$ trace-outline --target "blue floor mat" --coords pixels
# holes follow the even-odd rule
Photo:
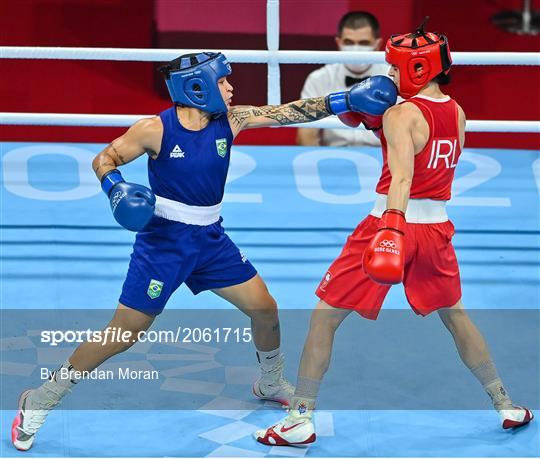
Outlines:
[[[336,355],[321,391],[322,410],[315,417],[320,440],[309,448],[271,448],[255,443],[250,433],[279,420],[284,412],[251,399],[248,380],[231,384],[232,367],[243,367],[247,376],[257,370],[249,344],[235,363],[221,347],[199,378],[214,384],[215,394],[207,399],[192,397],[195,408],[167,410],[168,392],[157,398],[162,410],[147,409],[143,400],[134,400],[134,409],[124,409],[131,402],[115,387],[105,390],[116,402],[99,410],[79,410],[66,398],[64,410],[52,412],[28,456],[240,456],[341,457],[470,456],[539,457],[540,436],[537,421],[518,431],[503,431],[484,394],[459,361],[452,344],[436,315],[421,319],[410,312],[401,287],[393,287],[376,324],[350,318],[336,338]],[[129,260],[134,235],[118,227],[89,165],[103,144],[1,143],[0,299],[3,319],[1,340],[2,366],[1,456],[19,456],[8,440],[16,394],[26,384],[39,384],[39,367],[53,368],[73,350],[71,346],[52,348],[37,344],[38,337],[23,311],[44,310],[67,323],[77,311],[101,310],[105,318],[115,307]],[[380,151],[372,148],[239,147],[234,147],[223,213],[225,228],[262,275],[281,308],[288,376],[293,379],[308,325],[309,311],[317,301],[313,291],[352,229],[371,209],[380,168]],[[461,269],[464,302],[486,335],[500,371],[515,401],[540,410],[538,378],[540,314],[540,187],[538,151],[465,149],[457,169],[452,201],[447,210],[457,230],[454,242]],[[174,294],[166,308],[188,315],[189,310],[228,310],[230,306],[209,292],[194,297],[184,285]],[[121,358],[145,368],[165,368],[158,351],[135,352]],[[145,161],[141,159],[123,167],[123,175],[131,182],[147,183]],[[378,349],[386,355],[379,366],[369,347],[384,334],[395,337]],[[240,400],[241,410],[211,409],[224,398]],[[87,382],[94,387],[76,389],[99,399],[99,382]],[[466,394],[463,409],[447,409],[461,399],[459,390]],[[244,327],[244,317],[231,310],[236,325]],[[174,365],[181,367],[195,364],[187,357]],[[452,363],[440,370],[436,369],[437,359]],[[409,332],[397,333],[402,322]],[[182,347],[165,353],[186,353]],[[13,311],[22,311],[18,319],[12,319]],[[20,326],[6,330],[6,322]],[[424,341],[431,349],[423,355]],[[161,326],[169,325],[164,315]]]

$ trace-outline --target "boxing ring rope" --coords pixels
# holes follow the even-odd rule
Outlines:
[[[360,61],[369,64],[385,63],[384,52],[302,51],[279,51],[279,0],[267,0],[267,50],[212,50],[223,52],[231,63],[268,64],[268,104],[279,104],[281,99],[280,94],[280,64],[311,64],[356,63]],[[179,49],[154,49],[55,47],[31,47],[5,46],[0,48],[0,59],[46,59],[162,62],[171,60],[182,54],[209,50]],[[154,115],[134,115],[34,113],[0,112],[0,125],[92,126],[107,127],[128,127],[136,121]],[[540,66],[540,53],[530,52],[452,52],[454,65],[507,65]],[[507,132],[540,133],[540,121],[469,120],[465,129],[469,132]],[[302,127],[315,128],[352,129],[340,123],[334,116],[324,120],[303,124]]]
[[[63,113],[26,113],[4,112],[0,114],[0,125],[32,125],[55,126],[82,126],[105,127],[129,127],[139,119],[151,117],[156,115],[106,115]],[[498,132],[531,133],[540,133],[540,121],[533,121],[469,120],[466,126],[466,132]],[[352,129],[332,117],[327,119],[301,125],[303,127],[322,129]],[[300,125],[290,125],[282,127],[296,127]]]
[[[280,104],[280,64],[308,64],[353,63],[360,61],[371,64],[384,63],[384,52],[301,51],[279,51],[279,34],[271,32],[267,34],[268,51],[246,50],[222,50],[230,62],[268,64],[268,104]],[[161,62],[171,60],[179,55],[204,50],[182,49],[74,48],[48,47],[0,47],[0,59],[51,59]],[[99,127],[128,127],[138,120],[152,115],[67,114],[61,113],[30,113],[0,112],[0,125],[90,126]],[[540,65],[540,53],[528,52],[524,53],[506,52],[453,52],[453,61],[455,65],[517,65],[536,66]],[[470,132],[505,132],[540,133],[540,121],[468,120],[466,130]],[[310,128],[352,129],[340,123],[335,117],[301,125]],[[279,15],[273,0],[269,0],[267,18],[269,31],[279,30]]]
[[[0,46],[0,59],[47,59],[80,60],[131,61],[156,62],[163,62],[171,60],[182,54],[207,51],[223,52],[231,63],[267,64],[270,62],[280,64],[318,64],[341,63],[356,63],[361,62],[370,64],[385,63],[384,52],[380,51],[317,51],[295,50],[271,50],[173,49],[112,48],[66,47],[40,47]],[[536,52],[458,52],[452,51],[453,65],[513,65],[536,66],[540,65],[540,53]]]

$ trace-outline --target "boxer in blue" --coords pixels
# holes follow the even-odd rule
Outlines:
[[[137,234],[129,267],[115,315],[108,326],[130,331],[133,337],[148,329],[157,315],[162,311],[173,292],[184,282],[194,294],[209,289],[250,316],[257,357],[261,367],[261,377],[252,385],[256,397],[287,404],[295,389],[284,379],[277,305],[257,271],[225,233],[221,225],[220,213],[230,158],[230,149],[235,136],[243,129],[308,122],[335,114],[346,117],[349,112],[361,113],[363,121],[369,129],[380,129],[383,112],[396,101],[397,90],[389,78],[376,76],[353,87],[348,91],[276,106],[231,106],[233,88],[227,79],[231,74],[231,67],[222,53],[201,53],[181,56],[162,68],[174,106],[154,117],[138,121],[123,135],[109,144],[93,161],[93,168],[110,202],[113,214],[118,223]],[[26,391],[20,396],[18,412],[12,427],[12,441],[19,450],[28,450],[48,413],[79,380],[80,372],[93,370],[110,357],[127,349],[136,342],[135,338],[129,342],[86,342],[80,345],[64,364],[39,388]],[[150,188],[125,181],[117,168],[147,153]]]

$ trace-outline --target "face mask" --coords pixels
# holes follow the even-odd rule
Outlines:
[[[371,66],[371,64],[345,64],[345,67],[350,71],[354,73],[360,74],[366,72]],[[371,46],[367,45],[343,45],[340,47],[341,51],[372,51],[375,49]]]

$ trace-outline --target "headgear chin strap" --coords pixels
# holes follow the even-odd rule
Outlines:
[[[447,37],[441,34],[424,31],[424,26],[429,18],[427,17],[414,33],[391,36],[387,42],[385,52],[386,61],[390,64],[398,67],[400,73],[399,86],[399,95],[406,99],[415,95],[434,78],[442,72],[448,75],[452,62]]]
[[[183,56],[165,66],[162,71],[165,75],[167,87],[173,102],[184,106],[193,107],[217,115],[227,112],[227,108],[218,86],[218,80],[231,74],[232,70],[225,56],[221,53],[205,52],[198,54]]]

